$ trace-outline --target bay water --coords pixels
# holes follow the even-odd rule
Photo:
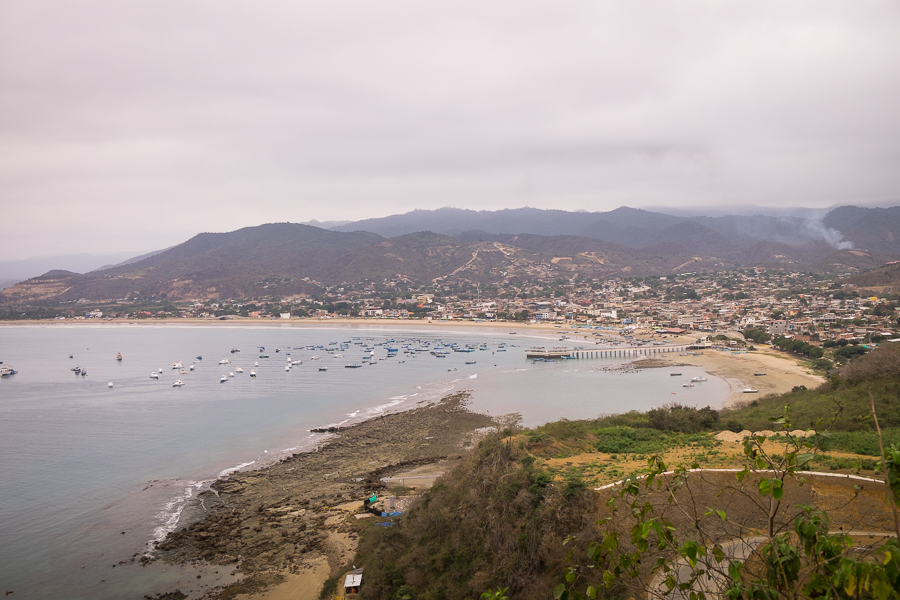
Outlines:
[[[13,592],[16,599],[92,599],[133,598],[178,588],[194,598],[210,586],[231,582],[230,569],[217,567],[140,566],[139,557],[167,533],[204,509],[196,496],[219,476],[233,470],[258,468],[296,452],[313,451],[327,436],[309,433],[311,428],[356,421],[438,400],[450,391],[471,390],[473,410],[494,415],[520,412],[527,427],[562,418],[574,419],[650,408],[674,401],[687,405],[719,407],[729,393],[727,383],[714,377],[688,390],[681,383],[704,372],[699,367],[678,367],[681,377],[670,377],[670,369],[648,369],[633,373],[619,369],[626,359],[586,359],[536,363],[524,357],[530,345],[560,345],[552,332],[438,326],[368,326],[224,325],[220,326],[103,324],[10,326],[0,327],[0,359],[20,372],[0,379],[0,593]],[[404,346],[429,349],[454,343],[486,346],[486,350],[451,352],[441,359],[426,352],[404,354]],[[286,371],[287,359],[303,361]],[[77,366],[88,371],[87,377],[71,371]],[[387,347],[398,348],[396,356],[388,357]],[[170,368],[180,360],[185,370]],[[171,386],[179,378],[184,387]],[[159,379],[149,377],[162,369]]]

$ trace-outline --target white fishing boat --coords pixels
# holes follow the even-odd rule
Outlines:
[[[250,377],[251,377],[255,378],[257,374],[256,373],[254,370],[251,370],[250,373]]]
[[[116,358],[117,361],[122,361],[123,359],[121,352],[117,353]]]
[[[113,382],[111,381],[109,382],[108,383],[108,388],[113,388],[114,386]]]
[[[291,361],[291,364],[294,365],[300,365],[302,364],[302,360],[298,359],[299,360],[295,360]]]
[[[230,364],[231,361],[227,359],[224,358],[217,363],[221,365],[224,364]]]
[[[342,354],[334,354],[334,358],[342,358],[345,356]]]
[[[259,365],[258,361],[255,361],[254,366],[256,367],[260,366]]]
[[[159,368],[158,371],[158,373],[161,373],[159,374],[163,373],[163,369],[161,368]]]
[[[758,393],[759,390],[757,389],[747,388],[743,390],[743,393]]]
[[[195,368],[193,364],[191,365],[190,365],[189,369],[190,371],[194,371]]]
[[[235,370],[236,373],[243,373],[243,372],[242,368],[238,367],[236,367]]]
[[[151,372],[150,377],[151,378],[159,380],[159,373],[155,372]]]
[[[693,388],[694,386],[692,382],[689,382],[682,385],[685,388]]]
[[[285,367],[285,371],[288,372],[291,370],[291,366],[290,364],[286,364]]]
[[[172,368],[174,370],[179,370],[183,369],[183,363],[180,361],[176,361],[178,362],[173,363]]]
[[[310,360],[319,360],[321,356],[315,355],[311,357],[310,356]]]
[[[223,383],[228,381],[228,376],[224,375],[220,378],[220,383]]]
[[[321,371],[327,371],[328,369],[328,367],[319,367],[318,370]]]
[[[180,380],[175,380],[177,381],[173,382],[172,387],[180,387],[185,385],[185,383],[184,382]]]
[[[229,372],[228,375],[230,377],[235,377],[235,373],[233,372]]]
[[[17,371],[10,365],[0,364],[0,376],[8,376],[12,375],[17,374]]]
[[[694,382],[704,382],[708,379],[702,376],[694,376],[696,377],[692,377],[691,381]]]

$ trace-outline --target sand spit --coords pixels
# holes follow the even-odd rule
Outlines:
[[[217,480],[202,496],[205,517],[172,533],[158,545],[152,559],[182,564],[200,561],[227,566],[246,577],[227,588],[208,591],[203,597],[208,599],[258,593],[270,587],[272,594],[282,586],[317,590],[326,576],[335,574],[353,557],[357,541],[353,516],[366,495],[386,490],[384,478],[418,466],[431,465],[442,471],[477,439],[476,430],[495,424],[491,417],[467,411],[468,392],[460,392],[444,398],[438,403],[340,428],[318,451],[294,455],[275,465],[256,471],[235,473]]]

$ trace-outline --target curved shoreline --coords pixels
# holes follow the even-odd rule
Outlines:
[[[351,510],[362,506],[362,498],[387,488],[382,478],[414,466],[431,465],[442,471],[477,439],[476,430],[494,425],[493,418],[467,411],[468,393],[457,392],[434,404],[384,415],[341,428],[316,451],[296,454],[261,469],[236,473],[217,479],[202,496],[207,511],[201,519],[181,527],[156,546],[155,559],[177,564],[188,564],[198,561],[230,566],[246,576],[237,585],[247,585],[247,579],[270,578],[273,571],[281,575],[297,574],[326,559],[333,575],[352,555],[355,535],[340,517],[347,515],[340,507]]]

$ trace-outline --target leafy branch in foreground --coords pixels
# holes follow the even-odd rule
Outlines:
[[[592,599],[626,579],[632,593],[642,592],[651,598],[721,598],[754,600],[870,598],[880,600],[897,599],[900,588],[900,543],[890,534],[869,535],[865,544],[853,543],[860,532],[833,531],[830,514],[840,515],[864,492],[859,485],[846,488],[851,497],[838,506],[813,508],[813,502],[801,503],[805,496],[813,497],[802,471],[818,451],[822,436],[818,433],[811,439],[791,434],[790,407],[785,407],[781,417],[771,419],[774,425],[780,425],[783,444],[777,448],[764,436],[754,435],[744,440],[744,453],[750,464],[735,475],[697,470],[698,465],[669,467],[657,456],[650,457],[646,476],[628,478],[606,503],[610,514],[600,522],[603,536],[587,548],[586,564],[578,564],[570,550],[564,582],[554,589],[555,600]],[[896,518],[896,503],[900,501],[900,448],[883,449],[881,465],[888,487],[888,503]],[[815,430],[826,432],[837,416],[819,421]],[[584,580],[596,581],[599,572],[603,583],[596,587],[579,584]]]

